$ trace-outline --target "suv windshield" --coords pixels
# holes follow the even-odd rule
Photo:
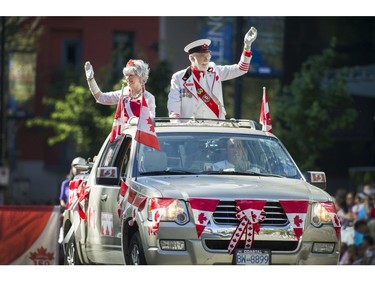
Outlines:
[[[277,176],[300,179],[302,176],[286,149],[276,138],[264,136],[254,135],[215,133],[199,132],[201,133],[160,133],[158,136],[161,151],[156,150],[147,146],[139,145],[137,153],[138,167],[138,175],[177,174],[233,174],[250,175]]]

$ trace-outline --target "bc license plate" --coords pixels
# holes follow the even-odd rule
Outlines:
[[[234,264],[239,265],[269,265],[271,262],[271,254],[270,250],[258,249],[236,249],[234,257]]]

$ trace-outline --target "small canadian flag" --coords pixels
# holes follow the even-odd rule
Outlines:
[[[302,200],[279,200],[280,204],[284,210],[289,220],[297,238],[298,239],[300,238],[303,232],[308,206],[308,201]]]
[[[337,237],[341,236],[340,235],[341,227],[341,221],[337,214],[335,206],[333,202],[323,202],[322,204],[329,214],[330,215],[333,226],[336,232]]]
[[[169,205],[173,203],[176,199],[166,198],[152,198],[150,208],[152,216],[152,227],[149,232],[149,234],[156,234],[158,230],[160,221],[165,211],[169,206]]]
[[[200,237],[203,231],[210,220],[220,200],[212,199],[190,198],[189,201],[193,212],[198,238]]]
[[[260,115],[260,119],[259,121],[261,125],[262,123],[262,130],[267,132],[271,132],[272,134],[272,128],[270,112],[269,108],[268,99],[266,92],[266,87],[263,87],[263,93],[261,109]]]

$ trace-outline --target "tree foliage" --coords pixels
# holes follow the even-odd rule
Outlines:
[[[302,170],[313,169],[317,168],[316,161],[324,150],[332,146],[334,139],[334,133],[339,130],[346,129],[351,127],[356,117],[356,111],[352,107],[353,101],[346,87],[346,69],[333,71],[332,69],[337,55],[334,49],[334,40],[330,47],[324,50],[322,54],[310,57],[302,66],[300,72],[295,74],[294,78],[291,83],[280,88],[275,98],[273,119],[273,131],[284,143],[295,160]]]
[[[109,133],[111,129],[111,125],[113,121],[113,114],[106,116],[101,112],[100,107],[94,100],[87,87],[71,85],[64,99],[46,98],[43,101],[44,105],[53,109],[47,117],[37,117],[28,121],[27,126],[39,126],[52,129],[53,133],[48,139],[48,144],[51,146],[70,139],[76,151],[83,155],[91,155],[99,150],[102,142]],[[101,140],[99,143],[97,140]]]

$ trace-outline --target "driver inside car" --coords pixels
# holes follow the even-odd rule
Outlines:
[[[230,138],[227,142],[226,149],[227,155],[227,159],[217,162],[213,164],[213,171],[237,171],[243,172],[250,169],[250,163],[248,157],[247,151],[243,144],[241,140],[233,138]]]

